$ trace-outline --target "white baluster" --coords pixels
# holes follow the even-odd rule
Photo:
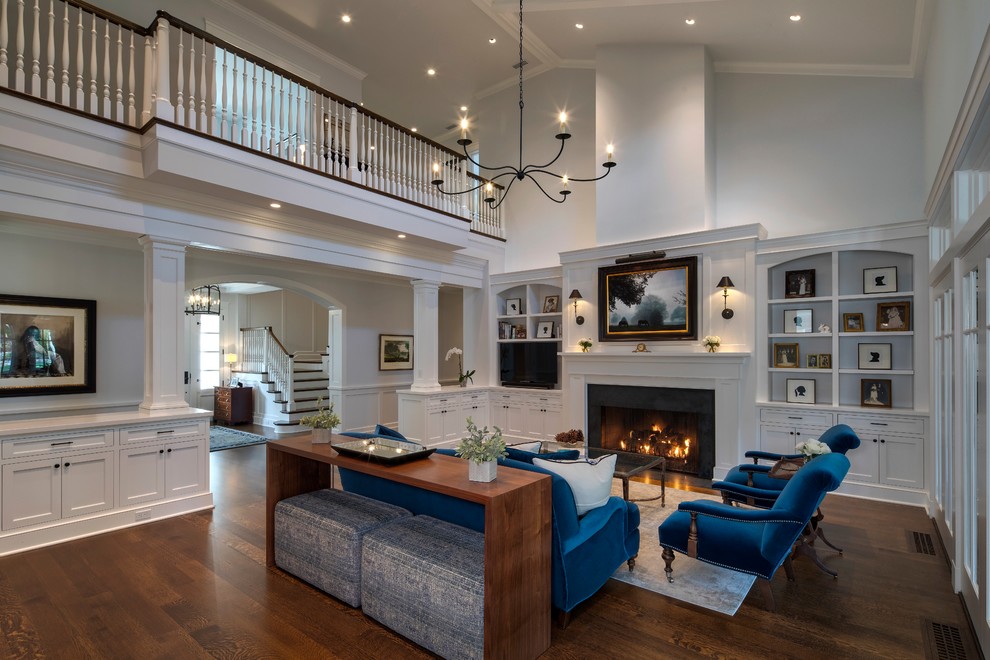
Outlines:
[[[115,89],[116,121],[123,123],[127,120],[124,115],[123,92],[124,81],[123,78],[123,55],[122,26],[118,26],[117,31],[116,54],[115,81],[116,82]]]
[[[257,150],[263,149],[261,142],[262,129],[261,126],[262,116],[260,111],[261,105],[261,100],[259,96],[258,77],[258,64],[254,62],[252,72],[252,85],[253,101],[252,114],[254,121],[251,147]],[[262,77],[264,77],[264,71],[262,71]]]
[[[208,48],[207,43],[203,38],[203,47],[201,51],[200,62],[200,91],[199,116],[198,129],[203,132],[211,133],[211,129],[208,125],[207,115],[206,111],[207,107],[206,95],[207,89],[207,68],[206,70],[207,57],[206,53]]]
[[[54,40],[55,31],[54,22],[55,17],[54,12],[54,0],[49,0],[48,27],[46,71],[46,86],[45,99],[54,102],[56,99],[56,87],[54,77],[55,47]]]
[[[111,78],[110,55],[110,46],[111,42],[110,35],[110,24],[108,20],[105,25],[103,56],[103,117],[107,119],[111,119],[111,103],[110,96]]]
[[[220,137],[223,139],[229,139],[229,124],[228,120],[229,112],[228,107],[227,58],[228,52],[223,49],[222,54],[223,58],[222,67],[221,92],[221,128]]]
[[[70,96],[69,79],[69,64],[70,50],[69,39],[70,25],[68,8],[68,4],[64,4],[64,9],[63,24],[61,70],[61,101],[63,105],[69,106],[71,102]],[[6,83],[6,76],[2,76],[4,83]],[[5,28],[0,28],[0,32],[5,32]],[[6,1],[0,0],[5,5]]]
[[[241,121],[242,110],[240,106],[239,81],[239,64],[237,54],[232,54],[233,60],[233,65],[231,71],[231,104],[232,112],[230,126],[230,140],[235,143],[239,144],[241,137],[238,126]]]
[[[8,17],[7,0],[0,0],[0,86],[5,88],[9,87],[9,73],[7,48],[8,44]]]
[[[31,94],[36,97],[40,97],[41,80],[40,75],[40,15],[39,0],[35,0],[33,9],[34,19],[32,35],[32,71]]]
[[[190,33],[190,40],[188,74],[188,85],[187,114],[186,125],[191,128],[196,129],[196,115],[197,107],[195,99],[196,97],[196,52],[195,47],[196,39],[194,35]]]
[[[297,139],[296,110],[296,95],[295,91],[299,86],[294,84],[290,79],[288,82],[288,88],[286,130],[285,136],[286,142],[286,158],[295,163],[297,159],[296,146]]]
[[[184,68],[183,70],[185,48],[184,47],[184,31],[180,27],[179,34],[177,57],[176,82],[176,100],[174,120],[180,126],[185,125],[184,80]]]
[[[83,12],[80,8],[77,26],[77,42],[75,63],[76,63],[75,109],[82,111],[84,108],[84,100],[85,98],[83,89],[84,71],[84,43]]]
[[[262,103],[262,110],[261,114],[262,120],[261,150],[266,153],[271,153],[271,110],[270,95],[268,92],[268,72],[263,69],[262,72],[261,95]]]
[[[96,27],[97,16],[94,14],[92,18],[91,33],[90,64],[89,110],[91,114],[99,114],[99,108],[97,90],[97,76],[98,72],[97,63],[97,43],[98,35]]]
[[[157,21],[157,30],[155,52],[156,69],[155,80],[155,116],[159,118],[174,121],[175,112],[171,100],[169,69],[170,65],[169,24],[164,17],[159,17]]]
[[[306,137],[304,128],[305,124],[304,103],[305,92],[302,84],[297,84],[296,109],[296,140],[297,162],[301,163],[305,163],[305,141]]]
[[[334,141],[335,163],[335,175],[342,178],[346,176],[343,132],[344,128],[344,104],[338,101],[334,101],[334,118],[333,129]]]
[[[151,119],[154,88],[154,82],[155,62],[153,46],[153,39],[151,35],[147,35],[144,39],[144,67],[141,120],[142,127]]]
[[[279,150],[279,158],[287,158],[289,154],[287,149],[289,142],[289,115],[288,94],[291,87],[291,82],[286,80],[284,77],[280,77],[280,93],[279,97],[280,109],[280,116],[279,129],[280,133]]]
[[[220,50],[218,46],[213,45],[213,52],[211,74],[211,92],[210,97],[213,103],[211,116],[210,135],[217,136],[222,136],[222,122],[221,120],[222,108],[218,94],[217,84],[217,54]]]
[[[283,156],[284,148],[283,141],[285,133],[285,118],[286,114],[285,101],[285,79],[279,75],[278,80],[279,91],[275,98],[278,102],[277,114],[275,114],[275,121],[273,139],[274,156],[281,158]]]
[[[135,57],[135,33],[130,30],[130,40],[128,54],[128,95],[127,122],[131,127],[136,126],[136,118],[135,95],[136,84]]]
[[[251,114],[254,112],[249,103],[250,95],[249,97],[248,76],[248,61],[245,59],[242,71],[242,83],[241,87],[242,95],[241,111],[242,119],[242,127],[241,144],[251,147]]]
[[[321,116],[318,111],[316,103],[317,93],[313,90],[310,94],[310,103],[307,109],[307,124],[308,128],[307,151],[307,166],[315,169],[319,169],[319,158],[320,156],[318,144],[318,122],[322,121]]]
[[[360,157],[358,146],[358,119],[357,108],[351,105],[349,113],[349,133],[348,138],[349,168],[348,177],[351,181],[360,182],[362,178],[359,167]]]
[[[25,33],[24,35],[24,0],[17,0],[18,11],[17,12],[17,25],[15,41],[15,90],[19,92],[24,92],[25,84],[24,59]]]

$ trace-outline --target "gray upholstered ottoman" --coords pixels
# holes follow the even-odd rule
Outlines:
[[[362,562],[362,608],[365,614],[420,645],[446,658],[482,658],[484,654],[484,535],[478,532],[427,516],[415,516],[394,521],[365,535]]]
[[[395,519],[412,516],[406,509],[359,495],[333,490],[321,490],[285,499],[276,504],[274,517],[275,565],[356,608],[361,605],[361,557],[362,539],[365,533]]]

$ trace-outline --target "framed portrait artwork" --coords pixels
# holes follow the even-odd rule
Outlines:
[[[807,368],[818,368],[819,364],[818,360],[819,358],[818,354],[810,354],[806,357],[807,365],[806,363]]]
[[[881,407],[888,408],[892,407],[892,399],[891,380],[887,379],[863,379],[861,382],[861,405],[865,407]]]
[[[910,301],[897,301],[899,302],[878,303],[877,307],[876,326],[878,331],[905,331],[910,330],[910,313],[911,305]]]
[[[796,343],[774,343],[773,348],[774,368],[797,368],[800,366],[799,357],[799,345]]]
[[[829,353],[818,354],[818,367],[824,369],[832,369],[832,355]]]
[[[92,393],[96,391],[96,301],[0,294],[0,396],[20,396]]]
[[[517,316],[522,314],[521,299],[519,298],[508,298],[506,301],[506,308],[505,315],[510,316]]]
[[[897,269],[893,266],[888,267],[874,268],[868,268],[863,270],[864,278],[863,294],[877,294],[897,292]]]
[[[698,339],[697,257],[681,258],[610,266],[599,269],[599,341],[689,340]]]
[[[892,344],[886,343],[862,343],[858,345],[858,369],[865,369],[887,370],[891,369],[891,358]]]
[[[816,381],[813,379],[786,379],[786,389],[787,387],[786,400],[789,403],[801,403],[814,404],[816,395],[815,390]]]
[[[395,370],[408,370],[413,368],[413,335],[380,335],[380,371]]]
[[[784,310],[784,333],[809,333],[813,331],[812,323],[813,317],[813,313],[811,309],[793,309],[789,310]]]
[[[843,323],[843,332],[864,332],[864,315],[861,313],[843,313],[842,317]]]
[[[785,298],[803,298],[815,296],[815,269],[807,269],[807,270],[785,271]]]
[[[552,338],[553,334],[553,322],[540,322],[538,324],[536,338]]]
[[[549,295],[544,298],[543,311],[544,314],[558,313],[560,310],[559,303],[560,299],[560,295]]]

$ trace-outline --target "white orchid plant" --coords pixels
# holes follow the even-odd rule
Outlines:
[[[462,384],[466,381],[470,381],[473,385],[473,376],[476,370],[470,370],[466,373],[463,368],[463,350],[457,347],[454,347],[447,351],[445,361],[449,361],[452,356],[456,355],[458,360],[458,370],[459,374],[458,378],[458,382]]]
[[[810,459],[823,454],[831,453],[830,447],[826,444],[818,440],[807,440],[796,445],[797,452]]]

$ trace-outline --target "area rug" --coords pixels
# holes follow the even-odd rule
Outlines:
[[[265,443],[267,440],[265,437],[221,426],[210,426],[210,452],[215,451],[250,445]]]
[[[613,574],[612,578],[708,609],[733,616],[752,588],[755,577],[708,564],[677,553],[672,565],[674,582],[670,584],[666,577],[658,537],[658,525],[677,509],[679,502],[701,499],[721,501],[721,497],[675,489],[668,487],[666,491],[666,507],[660,507],[660,501],[638,502],[641,516],[640,531],[641,537],[640,550],[633,572],[624,564]],[[635,499],[659,496],[659,486],[630,481],[630,498]],[[616,479],[613,495],[621,495],[621,483]]]

